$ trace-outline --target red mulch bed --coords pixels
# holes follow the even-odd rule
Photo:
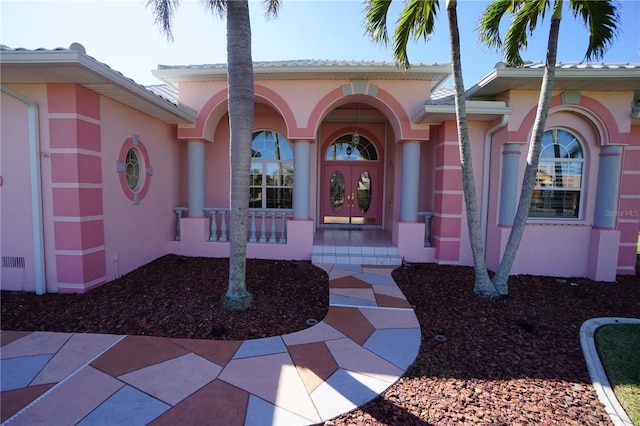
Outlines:
[[[498,300],[485,300],[473,295],[473,272],[471,268],[428,264],[409,264],[394,270],[393,277],[414,307],[422,328],[422,346],[418,356],[403,378],[374,401],[325,424],[330,425],[429,425],[487,424],[522,425],[528,424],[591,425],[612,424],[599,401],[591,384],[579,341],[579,326],[589,318],[605,316],[640,317],[640,275],[619,277],[617,283],[599,283],[588,280],[532,276],[513,276],[510,280],[510,297]],[[245,339],[272,336],[303,329],[307,318],[322,319],[327,312],[328,284],[326,273],[307,262],[248,260],[247,286],[254,296],[254,307],[243,314],[220,311],[219,303],[228,281],[228,260],[166,256],[84,295],[43,295],[1,292],[1,329],[130,334],[196,338]]]

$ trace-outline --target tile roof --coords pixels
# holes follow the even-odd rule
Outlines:
[[[596,63],[574,62],[558,62],[556,65],[556,69],[594,69],[592,70],[601,69],[640,69],[640,63],[626,63],[622,62],[618,63]],[[545,65],[545,62],[534,62],[528,61],[521,67],[528,69],[543,69]]]
[[[0,57],[3,64],[1,69],[3,82],[16,83],[65,82],[69,83],[82,81],[82,85],[113,99],[167,122],[194,121],[196,114],[191,108],[178,103],[177,92],[169,88],[148,88],[107,65],[86,54],[85,48],[80,43],[74,43],[68,48],[38,48],[34,49],[14,48],[0,44]],[[55,67],[40,66],[33,67],[37,65],[57,64]],[[26,68],[34,72],[25,73]]]
[[[351,61],[347,60],[301,59],[299,60],[263,61],[253,61],[254,68],[264,69],[267,68],[293,67],[333,67],[337,68],[360,67],[396,67],[395,62],[381,61],[375,61],[353,60]],[[179,65],[159,65],[157,69],[227,69],[227,63],[218,63],[215,64]],[[429,64],[423,63],[411,64],[415,67],[423,66],[444,65],[436,63]]]
[[[177,92],[171,88],[162,88],[166,85],[150,86],[145,86],[128,77],[106,64],[87,54],[83,47],[77,43],[73,43],[69,48],[64,48],[60,47],[51,49],[43,48],[28,49],[26,48],[12,48],[6,45],[0,44],[0,51],[13,52],[66,52],[79,51],[89,58],[102,66],[103,66],[134,84],[151,92],[178,107],[177,98]]]

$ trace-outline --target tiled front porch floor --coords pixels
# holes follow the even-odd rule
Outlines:
[[[347,230],[326,228],[327,229],[317,229],[314,237],[312,259],[314,263],[345,264],[352,264],[359,265],[363,264],[376,265],[400,265],[402,261],[397,248],[392,242],[391,234],[380,229]]]
[[[138,336],[1,331],[1,421],[15,425],[162,425],[166,424],[195,425],[209,424],[240,425],[302,425],[318,423],[338,416],[370,401],[399,379],[417,356],[421,341],[420,327],[414,312],[390,276],[393,267],[317,264],[330,274],[330,308],[326,317],[316,325],[294,334],[246,341],[193,340]]]

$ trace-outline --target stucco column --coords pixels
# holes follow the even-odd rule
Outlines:
[[[187,143],[188,157],[188,216],[193,217],[200,217],[204,216],[205,198],[205,143],[202,141],[190,141]]]
[[[519,162],[521,153],[520,148],[520,144],[516,143],[507,143],[503,145],[502,156],[502,171],[500,193],[499,216],[498,226],[512,226],[516,210],[518,184]]]
[[[419,175],[420,171],[420,143],[412,141],[402,143],[402,159],[401,190],[400,221],[417,222],[418,214]]]
[[[303,220],[308,220],[310,216],[309,214],[310,196],[310,163],[311,141],[305,140],[293,141],[293,161],[294,165],[293,188],[293,219]]]
[[[594,227],[613,229],[615,225],[616,213],[616,206],[615,204],[617,191],[616,190],[617,183],[620,172],[622,146],[612,145],[601,146],[599,158],[599,170],[595,205],[594,220]]]

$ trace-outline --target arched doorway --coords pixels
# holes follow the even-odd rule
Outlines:
[[[363,225],[376,226],[382,223],[381,216],[382,182],[381,157],[374,143],[366,137],[357,133],[343,135],[328,144],[323,153],[322,160],[320,213],[322,225]]]

